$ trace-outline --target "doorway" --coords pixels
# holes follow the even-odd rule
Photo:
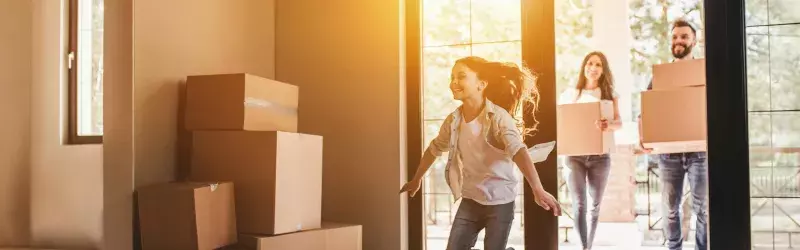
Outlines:
[[[621,113],[625,128],[615,134],[619,148],[629,148],[639,139],[634,117],[639,111],[639,93],[646,88],[652,65],[669,60],[668,44],[657,41],[668,41],[669,25],[674,18],[682,17],[698,25],[699,49],[694,52],[705,56],[709,64],[724,61],[709,67],[709,82],[723,78],[729,82],[745,81],[731,76],[716,76],[722,72],[713,70],[744,68],[744,59],[721,54],[722,48],[735,47],[737,43],[718,39],[722,37],[736,38],[736,22],[725,21],[736,9],[744,13],[744,2],[735,1],[669,0],[617,0],[605,1],[577,0],[560,1],[544,0],[410,0],[406,4],[408,68],[409,176],[413,175],[422,151],[437,132],[445,116],[457,107],[446,87],[451,64],[460,57],[474,55],[496,60],[524,63],[539,74],[538,83],[541,93],[539,134],[526,140],[529,145],[556,140],[555,107],[557,95],[573,83],[583,56],[591,50],[602,50],[610,55],[621,98]],[[618,237],[614,234],[598,233],[594,249],[663,249],[658,171],[648,157],[631,154],[613,156],[612,163],[618,172],[612,174],[616,192],[601,211],[607,214],[598,231],[627,230],[637,233],[636,239]],[[508,246],[517,249],[579,249],[571,223],[570,204],[562,173],[563,167],[553,153],[550,159],[537,165],[544,187],[552,193],[557,193],[565,208],[565,216],[558,219],[536,207],[526,184],[517,200],[516,215]],[[459,204],[453,201],[444,179],[443,162],[441,158],[429,172],[417,197],[409,200],[409,229],[410,249],[444,249],[450,224]],[[709,133],[709,153],[743,152],[734,145],[747,145],[747,131],[743,136],[721,138],[713,136],[724,130],[730,133],[737,133],[736,127],[727,126]],[[722,179],[709,170],[711,195],[720,188],[748,184],[741,179]],[[745,103],[723,95],[734,94],[730,90],[713,92],[714,87],[709,87],[709,100],[722,100],[734,105]],[[737,235],[749,245],[750,233],[748,224],[747,236],[721,226],[711,235]],[[750,169],[735,157],[716,161]],[[712,213],[715,204],[740,200],[744,196],[732,196],[711,202]],[[710,225],[743,225],[748,222],[711,220]],[[733,121],[735,116],[716,116],[715,122],[709,121],[709,128],[722,121]],[[750,212],[749,207],[726,210],[731,214]],[[724,110],[717,106],[708,105],[709,119],[716,110]],[[706,54],[705,44],[719,45]],[[759,6],[752,3],[765,1],[748,0],[748,7]],[[717,33],[716,40],[703,38]],[[714,166],[715,160],[709,160],[709,165]]]

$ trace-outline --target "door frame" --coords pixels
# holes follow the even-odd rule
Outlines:
[[[750,204],[750,188],[747,91],[745,27],[745,0],[704,0],[705,21],[707,96],[707,119],[709,206],[709,215],[708,224],[710,249],[741,250],[751,249]]]
[[[556,141],[557,135],[556,112],[557,99],[555,25],[555,0],[521,0],[522,28],[522,59],[527,66],[537,73],[537,82],[540,98],[538,110],[535,115],[539,122],[536,133],[532,136],[525,138],[525,142],[529,147],[536,144],[552,141]],[[523,213],[525,225],[536,225],[524,227],[524,243],[526,249],[558,249],[559,244],[558,240],[559,232],[558,217],[554,216],[551,211],[544,210],[535,203],[530,185],[524,185]],[[536,168],[543,186],[546,191],[558,198],[558,165],[557,149],[545,161],[536,164]],[[525,113],[523,119],[531,119],[533,114]]]
[[[707,96],[709,188],[709,249],[742,250],[751,249],[749,179],[749,158],[745,42],[745,0],[704,0],[705,21]],[[539,74],[538,83],[541,100],[537,117],[539,121],[539,130],[535,137],[525,138],[528,145],[555,140],[557,132],[556,120],[555,37],[554,0],[520,0],[522,8],[522,60]],[[407,123],[408,162],[407,177],[412,179],[423,152],[422,93],[422,53],[421,0],[405,0]],[[558,250],[558,219],[537,206],[534,202],[529,185],[524,185],[524,222],[527,226],[524,235],[526,249]],[[421,195],[408,199],[408,250],[423,250],[425,241],[423,207]],[[547,161],[536,164],[545,190],[557,196],[557,157],[550,157]]]
[[[423,87],[422,70],[422,12],[421,0],[406,0],[404,8],[405,15],[406,69],[406,87],[407,155],[407,181],[412,179],[415,174],[424,150],[423,146],[424,126],[422,108],[422,91]],[[423,195],[417,195],[413,197],[407,196],[408,240],[408,250],[425,250],[425,231]],[[424,186],[419,188],[424,191]]]

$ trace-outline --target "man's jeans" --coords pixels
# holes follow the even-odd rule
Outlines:
[[[679,153],[677,154],[665,154],[659,156],[659,165],[663,189],[662,192],[662,202],[664,205],[664,230],[667,243],[668,249],[673,250],[682,249],[682,245],[683,239],[681,231],[681,219],[680,210],[681,200],[683,196],[684,178],[688,179],[691,193],[692,209],[696,216],[696,250],[707,250],[707,161],[705,153]]]
[[[447,245],[447,250],[470,250],[476,243],[479,232],[485,228],[486,230],[484,238],[484,250],[505,250],[514,217],[514,202],[498,205],[482,205],[470,199],[463,198],[454,219]]]
[[[575,222],[575,228],[579,235],[583,249],[591,249],[599,219],[600,207],[609,176],[611,165],[609,154],[603,155],[577,156],[567,157],[566,164],[568,168],[565,172],[565,178],[570,192],[570,196],[573,202],[573,214]],[[591,197],[592,203],[587,206],[587,195]],[[589,217],[587,222],[587,207],[589,211]]]

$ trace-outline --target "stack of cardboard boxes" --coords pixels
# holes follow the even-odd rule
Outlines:
[[[690,152],[706,152],[706,129],[706,94],[705,59],[694,59],[653,66],[653,75],[652,90],[642,92],[642,112],[641,116],[642,128],[642,142],[646,148],[652,148],[654,154]]]
[[[192,132],[190,182],[195,183],[222,183],[211,185],[176,183],[166,184],[170,190],[185,189],[186,185],[202,186],[218,193],[224,186],[224,195],[198,197],[199,190],[181,195],[174,194],[166,198],[164,193],[178,193],[162,189],[141,189],[138,193],[143,249],[214,249],[235,244],[236,249],[361,250],[361,226],[321,222],[323,141],[321,136],[298,133],[298,87],[248,74],[216,75],[188,76],[187,81],[186,96],[185,127]],[[190,242],[188,247],[177,248],[156,242],[167,240]],[[194,238],[179,239],[161,235],[189,232]],[[176,221],[183,213],[194,214],[193,221]],[[202,238],[220,239],[213,244],[197,243]],[[235,215],[224,209],[208,209],[208,207],[219,207],[221,202],[227,210],[235,207]],[[208,218],[217,218],[209,225],[201,225],[200,220],[207,224]],[[175,204],[191,204],[191,197],[195,197],[194,206]],[[231,218],[227,222],[218,218]],[[142,209],[145,204],[152,207]],[[182,205],[184,210],[176,211]]]

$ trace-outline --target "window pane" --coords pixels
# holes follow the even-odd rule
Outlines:
[[[557,95],[561,93],[568,87],[576,83],[580,65],[584,56],[591,50],[590,47],[593,28],[592,9],[585,1],[555,1],[556,24],[555,28],[556,36],[556,91]]]
[[[521,53],[521,42],[504,42],[500,43],[479,44],[473,45],[472,51],[473,55],[481,57],[491,61],[512,62],[518,64],[516,65],[521,65],[522,60]]]
[[[472,0],[472,42],[477,43],[507,41],[514,41],[521,40],[521,0]]]
[[[751,177],[751,188],[750,192],[751,194],[751,198],[763,198],[765,197],[770,198],[774,195],[773,190],[773,183],[772,179],[773,173],[773,168],[771,164],[764,166],[753,166],[750,171]]]
[[[794,198],[776,198],[773,202],[773,213],[774,235],[775,233],[774,242],[776,246],[788,246],[792,245],[800,240],[800,235],[786,233],[789,232],[795,232],[800,230],[800,223],[797,222],[800,220],[800,213],[798,213],[796,208],[800,207],[800,199]],[[791,186],[796,189],[797,185],[796,178],[787,178],[792,184]],[[797,177],[793,175],[790,177]]]
[[[423,118],[428,119],[443,119],[451,112],[457,108],[460,102],[454,100],[449,87],[451,70],[456,60],[470,55],[470,46],[449,46],[447,47],[441,47],[425,48],[423,51],[423,86]]]
[[[80,0],[78,7],[78,50],[77,61],[78,65],[77,84],[77,132],[79,136],[94,136],[103,134],[103,30],[103,0]]]
[[[769,62],[770,58],[769,41],[769,36],[758,34],[748,34],[746,40],[747,52],[747,58],[748,108],[752,111],[760,111],[769,110],[771,101],[770,82],[770,67]],[[757,28],[747,28],[748,33],[755,32]]]
[[[778,113],[773,113],[771,122],[772,128],[772,146],[780,148],[800,148],[800,112],[782,112]]]
[[[423,34],[423,46],[434,46],[449,45],[466,44],[470,42],[470,0],[423,0],[422,3],[423,24],[422,22]]]
[[[770,24],[777,24],[796,23],[800,22],[800,1],[796,0],[766,0],[769,5],[769,20]]]
[[[749,119],[749,142],[751,147],[771,147],[771,122],[769,114],[750,114]]]
[[[766,25],[768,20],[768,0],[746,0],[745,3],[745,17],[746,15],[745,24],[747,26]]]
[[[447,153],[436,159],[425,179],[425,189],[423,193],[425,208],[424,213],[426,229],[426,241],[427,249],[444,249],[446,246],[446,240],[449,235],[449,231],[452,219],[457,211],[457,205],[452,202],[452,196],[445,180],[444,170],[446,165]],[[429,120],[424,122],[424,138],[426,148],[432,139],[436,137],[440,129],[443,120]]]
[[[424,147],[427,148],[430,143],[438,134],[442,124],[444,120],[442,119],[437,119],[433,120],[425,120],[424,123]]]
[[[770,27],[769,48],[770,53],[769,60],[770,76],[772,92],[771,104],[773,109],[778,110],[791,110],[800,109],[800,69],[800,50],[794,49],[800,42],[800,25],[790,25],[786,26],[778,26]],[[800,6],[800,0],[797,5]]]
[[[773,203],[771,198],[755,198],[751,200],[751,206],[752,216],[751,220],[752,238],[753,249],[772,249],[775,242],[773,230],[774,230],[773,219]]]

